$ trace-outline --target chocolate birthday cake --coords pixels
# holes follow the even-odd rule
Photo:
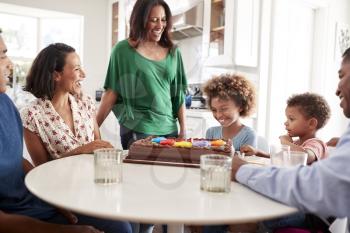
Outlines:
[[[232,151],[232,145],[231,141],[227,141],[222,139],[200,139],[196,138],[186,139],[181,139],[158,137],[149,137],[134,142],[130,147],[127,159],[135,160],[169,162],[177,163],[194,164],[200,164],[200,156],[206,154],[220,154],[230,156]]]

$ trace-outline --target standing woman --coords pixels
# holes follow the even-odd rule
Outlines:
[[[185,138],[184,105],[184,97],[187,84],[181,55],[179,50],[173,43],[170,37],[170,31],[172,27],[170,7],[162,0],[137,0],[133,8],[130,20],[130,31],[129,38],[120,42],[113,48],[104,86],[105,90],[97,116],[98,125],[102,124],[112,109],[120,124],[120,133],[123,149],[127,149],[133,141],[153,135]],[[177,120],[181,130],[178,133]]]

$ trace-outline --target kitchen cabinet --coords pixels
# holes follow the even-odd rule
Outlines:
[[[243,66],[256,67],[257,65],[259,32],[260,0],[204,0],[204,15],[209,17],[205,17],[203,24],[203,54],[205,62],[204,66],[215,67],[233,68],[236,66]]]
[[[207,109],[186,109],[186,116],[185,121],[187,129],[187,135],[186,133],[187,138],[205,138],[206,133],[207,129],[214,126],[218,126],[220,125],[218,121],[214,118],[211,111]],[[256,124],[256,118],[254,115],[253,117],[245,118],[241,118],[240,121],[245,125],[254,129]]]
[[[206,130],[211,127],[219,125],[219,124],[214,118],[212,115],[211,111],[207,110],[195,109],[187,109],[186,112],[186,116],[185,120],[187,129],[186,134],[187,138],[205,138]]]

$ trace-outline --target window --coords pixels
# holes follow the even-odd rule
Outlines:
[[[3,37],[8,48],[8,55],[15,65],[14,67],[13,78],[10,79],[10,86],[14,88],[23,86],[25,83],[25,78],[33,60],[40,50],[52,43],[62,42],[74,47],[79,54],[82,55],[82,40],[83,18],[82,16],[36,9],[0,3],[0,17],[1,27],[3,31]],[[18,90],[13,90],[14,99]]]

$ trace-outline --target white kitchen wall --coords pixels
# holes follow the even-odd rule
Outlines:
[[[338,82],[338,71],[340,67],[340,63],[341,59],[339,57],[335,57],[336,29],[336,24],[346,24],[350,30],[350,0],[334,0],[330,1],[329,16],[328,29],[328,33],[327,42],[325,50],[326,56],[326,61],[327,67],[325,67],[324,72],[326,73],[325,78],[323,82],[323,86],[320,87],[331,107],[332,115],[330,120],[325,128],[320,132],[320,136],[328,139],[331,136],[339,136],[343,133],[346,128],[348,124],[349,120],[344,117],[342,110],[339,105],[340,101],[338,97],[336,97],[335,93]]]
[[[87,79],[84,83],[84,90],[90,95],[94,96],[95,91],[98,87],[103,85],[109,57],[107,44],[108,38],[107,40],[108,33],[107,22],[108,0],[62,0],[58,1],[52,0],[1,0],[0,3],[5,3],[48,10],[57,11],[81,15],[84,17],[83,42],[83,65],[87,75]]]

